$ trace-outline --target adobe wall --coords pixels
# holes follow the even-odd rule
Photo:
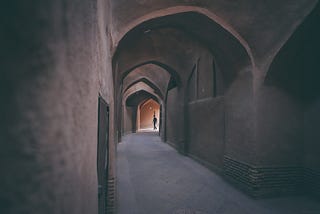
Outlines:
[[[311,193],[318,198],[320,198],[320,156],[319,158],[320,150],[320,146],[318,142],[320,142],[320,135],[319,130],[320,118],[319,113],[320,105],[320,101],[319,97],[314,101],[313,105],[308,108],[304,113],[304,171],[304,181],[306,190]]]
[[[305,103],[303,111],[304,121],[304,158],[305,178],[306,189],[320,199],[320,143],[320,134],[319,130],[320,124],[320,117],[319,113],[320,105],[320,86],[319,82],[320,76],[319,69],[320,71],[320,64],[319,60],[320,56],[319,52],[320,46],[320,40],[319,42],[320,33],[319,29],[315,27],[319,21],[320,15],[320,5],[319,2],[317,6],[313,11],[306,21],[305,39],[305,43],[303,44],[304,64],[305,65],[303,82],[304,86]]]
[[[166,120],[166,140],[167,142],[178,150],[183,152],[184,136],[184,129],[183,116],[184,118],[183,111],[180,109],[183,108],[183,104],[181,104],[181,98],[180,93],[182,92],[178,88],[174,88],[168,91],[167,100],[167,104],[166,106],[167,112],[165,120]]]
[[[236,160],[241,161],[248,163],[251,163],[255,161],[255,127],[254,121],[255,117],[254,104],[252,80],[252,72],[250,68],[244,68],[239,71],[237,76],[228,89],[226,89],[224,101],[225,105],[225,156],[231,157]]]
[[[258,136],[257,140],[259,143],[258,152],[259,156],[257,162],[260,165],[266,165],[301,166],[302,162],[303,154],[302,155],[303,148],[302,144],[303,140],[303,120],[302,107],[299,100],[285,91],[273,86],[268,86],[260,88],[257,119],[258,123],[257,136]]]
[[[204,164],[208,167],[216,171],[223,171],[223,159],[225,152],[225,130],[224,105],[224,101],[223,97],[217,97],[215,98],[209,98],[193,102],[188,104],[188,131],[187,135],[188,141],[188,151],[190,156],[196,159]]]
[[[134,116],[137,113],[133,112],[137,109],[134,107],[123,106],[123,130],[123,134],[128,134],[133,132],[134,125],[132,120]]]
[[[313,102],[315,103],[307,109],[308,110],[304,112],[304,139],[305,143],[304,147],[305,153],[304,159],[305,163],[305,167],[313,169],[318,170],[320,169],[320,157],[319,159],[320,145],[316,142],[320,142],[320,134],[318,130],[320,122],[320,118],[318,113],[320,108],[320,100],[319,98]]]
[[[42,1],[34,0],[29,2],[13,1],[7,1],[2,4],[0,16],[2,31],[0,39],[1,43],[1,65],[2,77],[0,82],[2,102],[0,109],[1,114],[0,127],[0,158],[2,174],[0,178],[0,213],[31,213],[35,214],[52,213],[84,214],[91,213],[97,213],[98,204],[97,163],[97,145],[98,99],[99,93],[110,104],[110,137],[111,163],[110,178],[111,184],[115,174],[113,169],[115,150],[113,130],[113,86],[111,72],[111,61],[105,62],[110,56],[107,47],[111,44],[106,40],[107,10],[109,6],[103,1]]]
[[[320,44],[318,40],[319,36],[319,32],[314,28],[319,19],[319,5],[307,18],[304,22],[295,32],[279,52],[271,65],[263,84],[256,93],[257,113],[257,155],[257,160],[255,166],[258,172],[265,174],[256,180],[268,180],[269,184],[261,188],[265,188],[265,192],[272,191],[280,194],[297,193],[313,193],[319,197],[319,191],[320,159],[314,154],[320,151],[317,143],[315,143],[319,138],[317,128],[320,122],[319,117],[315,113],[315,109],[319,107],[319,94],[320,90],[318,82],[319,58],[318,49]]]

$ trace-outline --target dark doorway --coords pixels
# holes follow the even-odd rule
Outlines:
[[[98,206],[99,214],[106,214],[107,208],[107,190],[108,170],[108,162],[109,154],[108,156],[109,149],[108,145],[109,139],[109,108],[107,104],[102,97],[99,97],[98,106],[98,135],[97,158],[97,164],[98,186]]]

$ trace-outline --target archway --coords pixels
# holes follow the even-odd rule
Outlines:
[[[225,167],[224,157],[230,156],[237,160],[239,156],[244,161],[251,161],[254,152],[252,148],[254,133],[247,131],[254,129],[254,113],[253,85],[254,63],[250,50],[242,39],[234,32],[200,11],[180,11],[177,13],[173,13],[145,20],[128,31],[121,39],[113,57],[113,63],[116,92],[121,98],[122,92],[126,87],[123,80],[138,68],[146,64],[152,64],[162,67],[170,73],[170,80],[164,93],[165,134],[163,139],[169,144],[176,148],[179,152],[193,156],[207,164],[211,167],[222,171]],[[188,86],[190,91],[195,92],[193,97],[188,97]],[[193,70],[195,76],[189,75]],[[150,78],[151,82],[155,80]]]
[[[169,88],[173,88],[180,84],[180,78],[176,71],[170,66],[159,61],[155,60],[151,60],[140,63],[136,63],[131,67],[127,69],[123,74],[122,72],[116,73],[117,77],[115,92],[117,94],[117,98],[115,103],[117,111],[116,112],[116,121],[118,121],[117,125],[118,129],[118,139],[121,140],[122,135],[127,132],[123,129],[124,125],[125,127],[123,114],[126,110],[123,102],[125,102],[130,94],[137,92],[143,88],[145,89],[148,88],[146,91],[161,100],[160,105],[163,113],[158,116],[164,116],[166,107],[162,102],[165,98],[164,96]],[[159,127],[159,131],[162,130],[164,131],[159,134],[165,134],[165,127]],[[136,123],[133,127],[132,132],[136,132]],[[144,85],[141,89],[141,85]],[[117,71],[117,65],[116,68]]]
[[[251,104],[250,97],[252,93],[252,83],[254,62],[252,58],[251,51],[244,40],[237,33],[216,17],[195,8],[177,8],[176,14],[172,11],[159,16],[155,15],[143,20],[129,28],[120,38],[113,56],[113,64],[116,84],[121,82],[124,78],[136,68],[146,63],[158,65],[165,69],[170,73],[172,80],[168,86],[164,100],[167,111],[163,113],[166,115],[166,139],[181,151],[186,150],[188,127],[184,128],[187,123],[186,118],[186,92],[185,88],[187,84],[188,78],[194,64],[197,63],[199,81],[197,101],[199,108],[205,108],[201,101],[207,101],[214,106],[214,100],[217,95],[225,96],[219,99],[218,108],[214,109],[220,113],[217,115],[228,115],[220,120],[220,127],[225,127],[224,123],[231,124],[247,123],[247,127],[252,125],[246,122],[253,114],[243,115],[242,109],[232,104],[241,100],[246,100]],[[232,137],[242,135],[243,142],[247,141],[246,128],[230,125],[225,139],[231,140],[229,144],[238,144],[239,138]],[[225,114],[221,109],[223,101],[227,104],[225,110],[232,113]],[[243,90],[238,89],[239,85],[243,85]],[[220,168],[223,162],[219,160]],[[221,83],[219,86],[213,82]],[[237,114],[244,116],[239,118]],[[245,153],[249,149],[243,149]],[[189,129],[195,130],[190,126]]]
[[[159,131],[160,117],[160,104],[156,101],[154,99],[150,98],[140,104],[138,108],[138,112],[137,123],[138,131]],[[154,121],[154,116],[156,119],[156,121]]]
[[[137,83],[136,83],[126,90],[123,95],[122,106],[122,115],[121,119],[122,123],[122,134],[126,134],[134,132],[139,131],[140,127],[140,107],[144,104],[150,99],[156,102],[161,107],[163,101],[161,100],[160,94],[156,94],[157,88],[153,88],[144,82],[142,81]],[[152,119],[150,119],[150,123],[152,124]],[[153,108],[155,106],[147,106]],[[145,125],[142,126],[146,129]]]

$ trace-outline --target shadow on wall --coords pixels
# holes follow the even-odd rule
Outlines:
[[[320,39],[320,31],[318,25],[320,15],[320,5],[318,4],[311,14],[307,18],[298,28],[279,52],[271,65],[266,77],[262,95],[260,99],[261,112],[265,112],[260,120],[259,138],[261,143],[261,150],[265,156],[264,161],[277,161],[278,163],[296,166],[295,172],[295,176],[290,175],[286,175],[286,182],[295,180],[293,187],[296,192],[310,193],[320,198],[320,160],[319,156],[320,148],[319,142],[320,138],[319,130],[320,118],[319,114],[320,104],[320,86],[319,81],[320,75],[319,71],[320,67],[319,59]],[[268,109],[262,108],[268,104]]]

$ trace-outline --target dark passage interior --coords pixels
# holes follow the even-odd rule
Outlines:
[[[197,0],[102,0],[84,1],[70,0],[52,1],[31,0],[28,4],[13,0],[4,2],[0,8],[1,34],[0,63],[1,67],[0,90],[1,103],[0,108],[0,159],[2,174],[0,178],[0,213],[64,214],[147,213],[157,214],[180,213],[249,213],[320,213],[320,113],[320,28],[320,8],[318,0],[221,1]]]

